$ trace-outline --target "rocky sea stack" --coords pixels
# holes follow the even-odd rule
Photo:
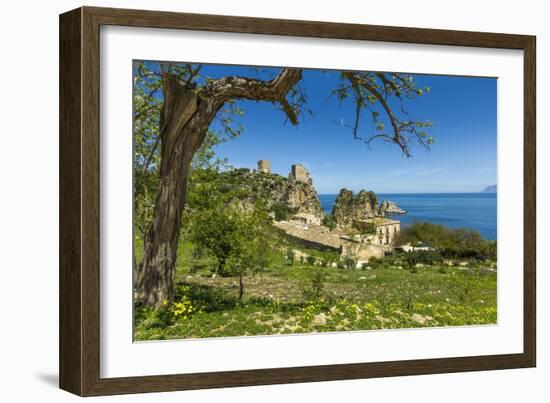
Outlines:
[[[337,226],[343,228],[350,227],[359,222],[363,222],[378,217],[384,217],[388,214],[404,214],[407,212],[396,205],[396,203],[385,199],[379,206],[377,196],[373,191],[362,190],[355,194],[350,190],[344,188],[340,190],[333,207],[332,214]]]
[[[342,227],[351,227],[355,222],[364,221],[379,216],[379,213],[377,197],[375,193],[371,191],[362,190],[355,195],[352,191],[344,188],[340,190],[333,207],[332,214],[337,226]]]
[[[379,211],[380,215],[384,216],[387,214],[406,214],[407,211],[397,206],[395,202],[387,200],[383,200],[380,206]]]

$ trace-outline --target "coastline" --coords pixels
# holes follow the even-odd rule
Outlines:
[[[390,200],[397,203],[399,207],[407,211],[407,214],[388,215],[400,221],[404,227],[416,221],[425,221],[446,226],[450,228],[466,228],[476,230],[485,238],[491,240],[497,240],[497,193],[476,192],[474,193],[381,193],[377,194],[379,201]],[[318,194],[325,213],[330,213],[336,194]]]

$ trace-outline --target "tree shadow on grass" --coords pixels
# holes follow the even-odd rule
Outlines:
[[[209,285],[182,282],[177,285],[185,287],[185,295],[195,305],[201,307],[204,312],[216,312],[230,310],[238,306],[238,300],[236,296],[232,296],[226,291],[222,289]],[[181,296],[179,287],[177,287],[175,298],[177,300]]]
[[[184,295],[196,306],[200,306],[203,312],[209,313],[233,310],[243,306],[236,296],[224,289],[210,285],[182,282],[177,285],[185,287]],[[276,306],[278,311],[287,312],[291,312],[302,307],[305,303],[277,303],[269,298],[255,296],[244,299],[243,304],[247,306],[255,306],[259,308],[264,308]],[[176,287],[177,291],[175,296],[176,300],[182,295],[178,292],[182,288]]]

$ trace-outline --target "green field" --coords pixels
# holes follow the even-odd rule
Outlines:
[[[262,272],[244,277],[245,291],[243,302],[238,301],[238,279],[233,277],[221,277],[212,274],[212,262],[207,258],[198,259],[190,254],[191,245],[187,244],[179,248],[176,295],[173,303],[159,310],[135,309],[135,340],[146,340],[299,333],[337,331],[475,325],[497,323],[496,266],[495,262],[467,260],[428,265],[402,266],[398,257],[384,259],[377,264],[357,270],[316,266],[298,262],[288,266],[283,255]],[[135,243],[138,261],[141,247],[139,240]],[[314,255],[318,252],[300,248],[306,253]]]

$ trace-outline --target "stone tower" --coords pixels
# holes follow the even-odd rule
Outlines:
[[[312,182],[308,172],[304,166],[300,164],[293,164],[291,167],[291,172],[289,176],[290,178],[303,183],[311,184]]]
[[[258,173],[271,174],[270,160],[259,160],[258,163]]]

